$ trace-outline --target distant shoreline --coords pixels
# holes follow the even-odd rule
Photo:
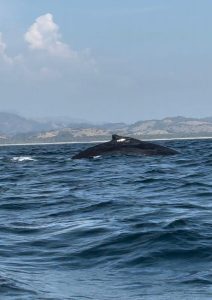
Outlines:
[[[110,140],[94,140],[92,141],[84,141],[60,142],[51,142],[33,143],[26,143],[0,144],[0,147],[15,146],[32,146],[53,145],[57,145],[76,144],[88,144],[103,143],[108,141]],[[147,141],[162,141],[179,140],[201,140],[212,139],[212,137],[187,137],[177,138],[172,137],[174,138],[160,138],[146,139],[142,139],[140,140]]]

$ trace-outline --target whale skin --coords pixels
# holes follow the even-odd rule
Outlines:
[[[88,148],[80,152],[72,157],[72,159],[76,159],[93,158],[100,156],[107,155],[149,155],[147,156],[162,155],[164,156],[169,155],[174,155],[179,153],[176,150],[163,146],[153,143],[139,140],[134,138],[121,136],[114,134],[112,136],[112,140],[107,142],[102,143]]]

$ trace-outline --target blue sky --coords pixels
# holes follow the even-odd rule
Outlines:
[[[211,77],[212,61],[212,21],[211,16],[212,4],[210,0],[199,1],[191,0],[181,1],[143,0],[109,0],[105,1],[95,0],[38,0],[34,1],[24,0],[0,0],[0,86],[1,90],[0,111],[13,111],[28,117],[65,116],[97,122],[109,121],[116,122],[132,122],[143,119],[161,118],[180,115],[192,117],[212,116],[212,81]]]

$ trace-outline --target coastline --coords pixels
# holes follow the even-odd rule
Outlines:
[[[53,145],[57,145],[76,144],[91,144],[108,142],[110,140],[94,140],[92,141],[84,141],[60,142],[52,142],[34,143],[22,143],[4,144],[0,144],[0,147],[17,146],[32,146]],[[142,139],[142,141],[163,141],[180,140],[203,140],[212,139],[212,137],[186,137],[178,138],[172,137],[174,138],[162,138],[146,139]]]

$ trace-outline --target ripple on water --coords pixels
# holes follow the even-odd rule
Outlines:
[[[211,158],[212,143],[209,139],[199,141],[170,141],[161,143],[180,151],[180,154],[173,157],[138,157],[134,156],[98,158],[94,160],[72,161],[71,156],[87,145],[57,145],[2,147],[0,155],[0,190],[1,194],[0,209],[0,260],[2,271],[0,275],[0,289],[4,299],[134,299],[211,299],[212,257],[212,207],[211,202],[212,162]]]

